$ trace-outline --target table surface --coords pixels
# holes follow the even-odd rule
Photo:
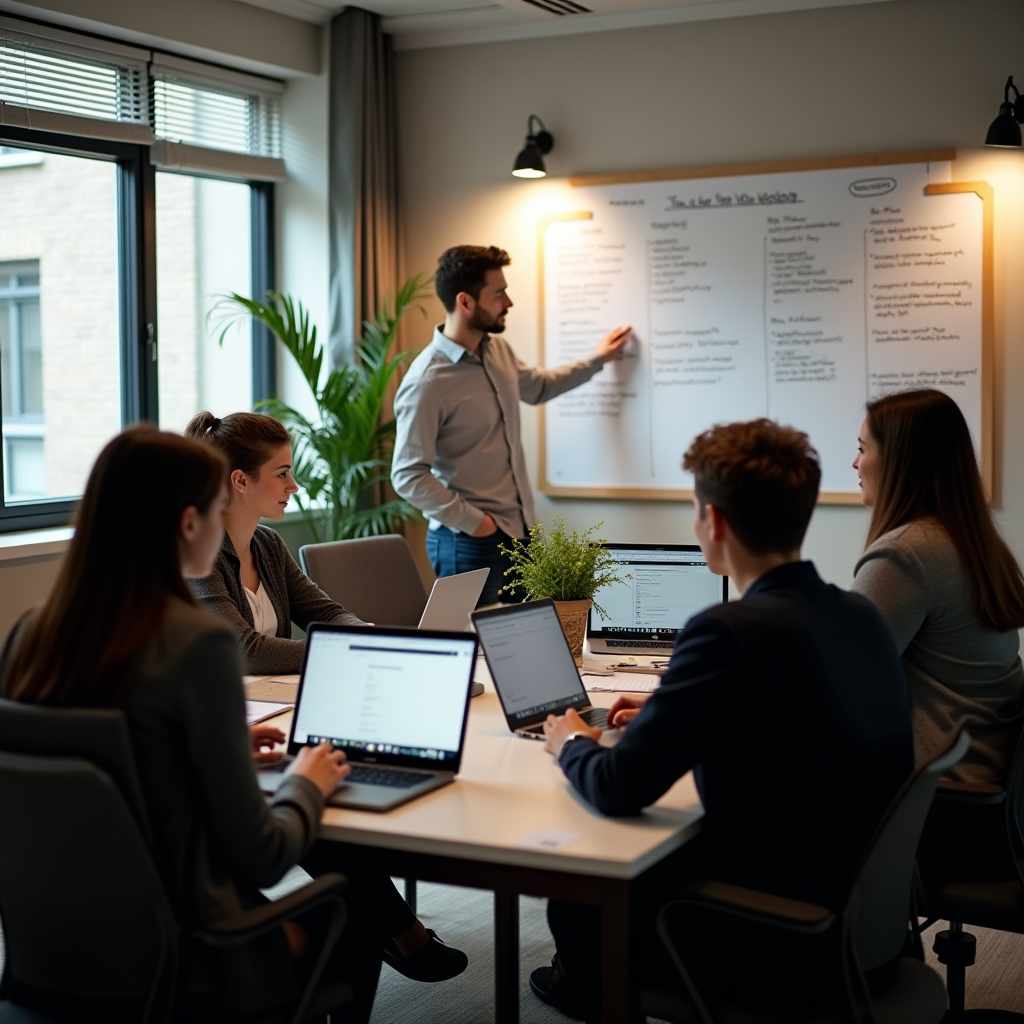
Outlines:
[[[632,879],[695,836],[703,813],[691,774],[679,780],[663,798],[637,818],[613,819],[600,815],[578,797],[543,744],[511,735],[483,658],[479,659],[475,678],[485,685],[485,692],[472,700],[461,769],[455,782],[386,813],[327,807],[322,820],[322,837],[356,844],[616,879]],[[261,700],[294,700],[296,677],[247,677],[247,697]],[[541,830],[576,834],[557,848],[539,848],[519,843]],[[591,693],[592,704],[607,707],[615,701],[615,693]],[[291,726],[290,711],[269,721],[288,732]]]

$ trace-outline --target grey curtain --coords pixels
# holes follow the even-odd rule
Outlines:
[[[353,360],[363,320],[372,318],[385,294],[394,294],[398,278],[396,128],[391,37],[382,33],[379,16],[351,6],[331,20],[329,130],[329,234],[330,312],[329,352],[334,366]]]

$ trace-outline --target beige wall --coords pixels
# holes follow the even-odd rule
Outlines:
[[[511,251],[510,293],[515,301],[507,336],[524,359],[536,359],[538,310],[536,217],[545,211],[575,208],[571,189],[562,176],[575,173],[636,170],[954,146],[962,151],[953,173],[958,178],[985,178],[997,186],[997,464],[1002,485],[1004,526],[1017,552],[1024,556],[1024,406],[1013,397],[1024,390],[1024,296],[1018,282],[1024,261],[1024,155],[979,148],[998,107],[1006,74],[1023,76],[1024,5],[1017,0],[899,0],[895,2],[503,44],[403,52],[397,56],[400,164],[406,266],[410,272],[433,269],[438,252],[456,243],[497,244]],[[604,520],[603,536],[613,540],[691,541],[690,512],[673,503],[542,499],[537,503],[542,518],[560,511],[572,527]],[[805,549],[828,579],[847,584],[866,531],[866,512],[860,507],[819,507]],[[556,138],[545,182],[517,181],[509,173],[530,113],[541,115]],[[524,440],[535,480],[537,419],[533,410],[524,409]],[[859,423],[850,423],[851,459]]]

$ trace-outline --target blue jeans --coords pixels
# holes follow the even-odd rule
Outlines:
[[[440,577],[449,576],[482,568],[489,568],[490,572],[478,602],[478,607],[495,603],[499,601],[510,602],[522,599],[518,595],[507,592],[499,595],[500,589],[511,581],[504,574],[511,564],[509,557],[500,551],[499,544],[511,545],[512,539],[500,529],[488,537],[477,538],[442,526],[435,530],[428,530],[426,543],[428,556],[435,574]]]

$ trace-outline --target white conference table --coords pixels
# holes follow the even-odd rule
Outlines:
[[[511,735],[482,657],[475,672],[486,691],[472,700],[461,770],[455,782],[384,814],[330,807],[323,814],[320,837],[373,849],[379,862],[391,875],[494,891],[495,897],[495,1020],[501,1024],[519,1021],[519,894],[598,905],[602,912],[602,986],[604,1019],[618,1024],[637,1019],[637,991],[630,966],[629,935],[631,887],[637,877],[697,834],[703,814],[691,775],[684,776],[659,802],[635,819],[609,819],[595,812],[574,793],[558,766],[540,743]],[[247,696],[264,700],[294,700],[296,677],[247,677]],[[611,706],[616,693],[591,693],[595,706]],[[288,732],[291,716],[288,712],[269,721]]]

